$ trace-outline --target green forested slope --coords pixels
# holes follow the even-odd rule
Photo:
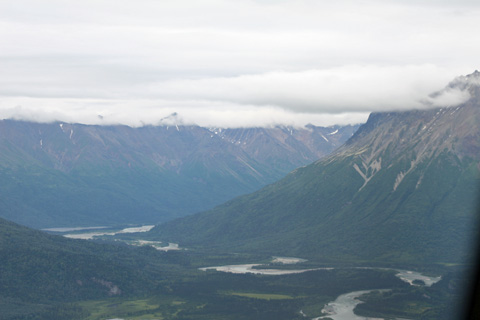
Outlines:
[[[302,308],[312,316],[320,314],[322,306],[340,294],[348,291],[381,287],[404,288],[409,286],[396,277],[392,271],[359,269],[320,270],[299,274],[277,277],[248,274],[234,274],[198,271],[197,267],[221,263],[241,263],[253,258],[245,255],[228,255],[208,256],[194,251],[172,252],[159,252],[152,248],[136,248],[95,243],[90,241],[66,239],[26,228],[0,219],[0,319],[17,320],[87,319],[92,320],[121,318],[128,319],[304,319],[298,311]]]
[[[255,193],[236,199],[209,211],[161,225],[152,231],[152,237],[178,242],[183,246],[202,246],[223,249],[263,252],[338,260],[357,260],[403,262],[462,262],[471,254],[469,247],[471,236],[477,229],[477,200],[479,193],[480,133],[479,72],[455,82],[451,86],[465,85],[472,98],[461,106],[417,111],[372,114],[369,119],[346,144],[332,155],[308,166],[297,169],[281,180]]]
[[[29,315],[26,319],[37,319],[32,315],[58,310],[65,312],[75,311],[75,306],[70,307],[60,304],[82,300],[99,299],[111,297],[128,297],[150,293],[177,268],[167,265],[161,257],[161,253],[152,248],[134,248],[123,245],[113,245],[99,244],[82,240],[73,240],[47,234],[20,226],[0,218],[0,304],[2,311],[0,319],[7,314],[15,319],[15,313],[20,318]]]

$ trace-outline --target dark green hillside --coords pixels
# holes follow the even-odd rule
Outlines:
[[[1,319],[8,314],[13,319],[19,318],[32,319],[32,315],[43,313],[70,312],[74,315],[83,314],[79,308],[63,304],[80,300],[103,299],[111,297],[130,297],[150,293],[158,287],[160,282],[169,277],[177,268],[165,263],[161,253],[151,248],[133,248],[126,246],[107,245],[79,240],[72,240],[29,229],[4,220],[0,218],[0,307],[2,311]],[[68,319],[68,315],[62,318]]]
[[[135,248],[102,244],[81,240],[71,240],[29,229],[0,219],[0,319],[11,320],[28,319],[63,320],[82,319],[95,320],[120,318],[127,319],[304,319],[300,310],[313,317],[321,314],[321,309],[325,304],[344,292],[382,287],[403,289],[410,286],[394,276],[394,272],[386,270],[350,269],[320,270],[285,276],[265,276],[249,274],[234,274],[198,271],[198,266],[228,263],[240,263],[261,257],[234,254],[228,255],[207,256],[191,251],[166,253],[157,251],[152,248]]]
[[[479,194],[480,174],[480,90],[478,86],[479,72],[456,80],[451,86],[465,85],[471,96],[470,100],[458,107],[415,111],[372,114],[369,119],[346,144],[331,155],[311,165],[297,169],[281,180],[255,193],[238,198],[209,211],[161,225],[152,231],[152,237],[177,242],[184,246],[201,246],[225,250],[261,252],[273,254],[320,258],[327,260],[357,260],[422,263],[426,262],[451,263],[464,261],[472,254],[469,250],[470,236],[478,230],[475,211]]]

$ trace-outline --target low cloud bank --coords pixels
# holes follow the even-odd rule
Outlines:
[[[368,112],[426,108],[460,103],[469,97],[459,89],[428,96],[433,92],[440,90],[458,75],[471,73],[477,67],[480,50],[478,43],[480,3],[470,0],[449,1],[377,0],[358,1],[344,0],[333,1],[259,0],[244,1],[226,0],[192,1],[114,0],[54,1],[17,0],[0,2],[0,90],[0,117],[40,121],[61,121],[102,124],[120,123],[129,125],[156,124],[176,111],[183,122],[204,125],[236,127],[281,124],[327,124],[364,121]]]
[[[262,74],[244,75],[232,77],[164,81],[150,85],[146,91],[153,96],[157,95],[169,99],[197,99],[209,101],[227,101],[232,103],[262,106],[269,105],[277,106],[293,112],[322,113],[360,112],[399,110],[437,106],[454,105],[465,101],[466,95],[461,92],[451,91],[429,103],[424,103],[425,98],[430,94],[444,87],[454,76],[451,71],[431,65],[409,66],[390,66],[386,67],[370,66],[353,66],[326,69],[309,70],[296,72],[271,72]]]
[[[71,123],[77,123],[101,125],[114,125],[121,124],[136,127],[148,125],[198,125],[208,127],[236,128],[241,127],[266,127],[278,125],[287,125],[297,127],[302,127],[308,124],[327,126],[338,124],[354,124],[366,122],[369,113],[361,112],[347,112],[335,114],[321,113],[299,113],[272,106],[265,106],[241,105],[229,103],[200,101],[176,101],[132,100],[124,101],[120,100],[62,99],[40,98],[12,98],[11,101],[22,103],[12,108],[4,106],[9,104],[8,100],[0,101],[0,118],[39,122],[52,122],[57,121]],[[82,108],[73,108],[80,105]]]
[[[0,101],[0,118],[44,122],[60,121],[102,125],[123,124],[131,126],[154,125],[176,123],[224,127],[241,127],[270,126],[279,124],[301,126],[311,123],[317,125],[360,123],[366,120],[370,112],[417,109],[460,104],[469,98],[468,92],[459,88],[445,87],[453,79],[452,70],[447,70],[431,65],[415,66],[348,66],[337,68],[287,72],[283,71],[227,77],[176,80],[152,83],[141,87],[124,88],[121,96],[112,95],[102,98],[86,98],[89,92],[72,92],[73,98],[55,97],[40,97],[4,96]],[[179,114],[174,118],[168,116],[174,113]]]

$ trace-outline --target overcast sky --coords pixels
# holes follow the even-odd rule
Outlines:
[[[468,74],[479,68],[480,54],[480,1],[444,0],[437,1],[405,0],[351,1],[291,0],[190,0],[159,1],[155,0],[42,0],[8,0],[0,2],[0,117],[40,121],[55,121],[132,125],[155,124],[175,111],[185,124],[229,127],[283,124],[300,126],[308,123],[327,125],[364,122],[370,111],[396,110],[456,104],[467,98],[463,92],[448,92],[433,99],[427,95],[441,89],[457,76]]]

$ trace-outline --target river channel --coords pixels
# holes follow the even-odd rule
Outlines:
[[[328,314],[325,316],[323,316],[312,319],[313,320],[318,320],[322,319],[329,318],[336,320],[382,320],[379,318],[368,318],[355,315],[353,310],[358,304],[363,303],[356,298],[362,295],[376,290],[364,290],[362,291],[358,291],[352,292],[345,294],[339,296],[336,300],[329,303],[323,308],[322,312]],[[388,290],[377,290],[380,291],[389,291]]]
[[[117,229],[105,226],[91,227],[56,228],[42,229],[45,231],[57,234],[60,234],[65,237],[73,239],[79,239],[88,240],[101,238],[103,236],[113,236],[118,234],[137,233],[149,232],[155,225],[144,225],[142,226],[132,227]],[[151,246],[160,251],[182,250],[181,249],[178,244],[170,243],[166,246],[159,241],[133,240],[118,240],[123,241],[130,245],[139,246],[145,246],[143,245]]]
[[[324,315],[311,319],[314,320],[328,319],[339,320],[383,320],[380,318],[368,318],[355,315],[354,310],[356,306],[362,302],[357,298],[362,295],[374,291],[387,291],[390,289],[383,289],[379,290],[368,290],[356,291],[340,295],[334,300],[325,305],[322,311]],[[244,274],[249,273],[267,275],[281,275],[301,273],[317,270],[331,270],[335,268],[298,269],[294,270],[264,269],[257,269],[253,268],[263,264],[244,264],[242,265],[231,265],[201,268],[202,271],[213,270],[224,272],[239,274]],[[441,280],[441,277],[432,277],[426,276],[418,272],[414,271],[386,268],[362,268],[357,269],[369,269],[392,270],[397,271],[396,276],[411,285],[415,285],[413,280],[421,280],[426,286],[430,286],[435,283]],[[301,259],[293,258],[273,257],[272,262],[281,263],[293,264],[305,261]]]

